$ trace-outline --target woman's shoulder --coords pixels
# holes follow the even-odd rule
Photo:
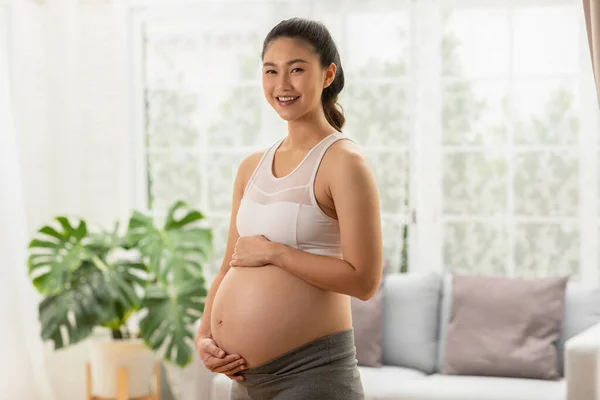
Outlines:
[[[262,158],[266,151],[266,149],[263,149],[256,151],[248,155],[242,160],[240,164],[240,168],[244,168],[245,169],[253,167],[255,168],[258,164]]]
[[[238,167],[238,174],[242,179],[243,182],[247,182],[250,178],[255,170],[258,166],[263,156],[267,150],[263,149],[254,152],[245,157],[240,163]]]
[[[332,144],[326,153],[323,159],[323,162],[332,166],[338,166],[342,168],[354,165],[361,164],[365,161],[365,156],[360,146],[347,136],[342,136],[343,140],[338,140]]]
[[[322,161],[322,168],[325,172],[324,176],[334,197],[336,193],[345,197],[348,193],[359,194],[367,196],[377,191],[373,173],[369,162],[360,145],[350,140],[339,140],[333,144],[325,156]]]

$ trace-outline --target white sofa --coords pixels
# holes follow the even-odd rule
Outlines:
[[[564,377],[556,381],[498,377],[444,375],[440,373],[443,357],[451,299],[451,276],[435,274],[420,275],[412,274],[386,276],[384,284],[383,366],[379,368],[359,366],[359,368],[367,400],[600,400],[600,285],[568,284],[565,299],[565,309],[561,337],[556,345],[559,358],[559,369],[562,375],[564,364]],[[221,374],[213,374],[205,370],[198,379],[202,382],[203,393],[197,400],[229,400],[231,381]]]

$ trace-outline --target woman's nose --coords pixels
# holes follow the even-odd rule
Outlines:
[[[291,87],[291,83],[289,77],[289,75],[285,74],[281,73],[283,74],[279,74],[277,84],[277,89],[281,90],[290,89]]]

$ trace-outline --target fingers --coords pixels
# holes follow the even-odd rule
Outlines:
[[[245,378],[243,376],[239,375],[227,375],[226,373],[226,376],[230,379],[234,381],[243,381]]]
[[[225,357],[225,351],[216,346],[216,345],[214,342],[207,345],[207,351],[211,354],[216,357],[221,358]]]
[[[220,349],[212,339],[204,338],[198,341],[197,346],[201,355],[202,360],[207,369],[216,373],[222,373],[229,377],[231,380],[240,381],[244,380],[243,376],[235,375],[238,373],[246,369],[245,360],[239,354],[227,354],[221,349]]]
[[[245,361],[242,357],[233,361],[223,365],[214,368],[213,372],[222,373],[224,373],[228,375],[231,375],[241,371],[245,369]]]
[[[238,355],[228,355],[223,358],[219,358],[215,357],[209,355],[204,361],[203,359],[205,365],[210,371],[215,372],[223,372],[228,370],[223,368],[223,367],[229,364],[235,363],[242,358]]]
[[[242,381],[246,378],[242,375],[238,375],[238,373],[243,371],[247,369],[247,367],[244,359],[244,364],[240,365],[225,373],[226,376],[230,379],[234,381]]]

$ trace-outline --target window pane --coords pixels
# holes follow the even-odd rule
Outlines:
[[[407,90],[404,84],[355,84],[348,87],[340,98],[340,103],[344,109],[347,118],[345,130],[358,144],[366,146],[400,146],[409,144],[409,107],[407,99]]]
[[[146,84],[151,86],[183,84],[193,80],[202,63],[202,55],[197,41],[193,38],[187,37],[168,36],[166,37],[147,38],[145,51],[146,57]]]
[[[192,147],[198,143],[200,136],[196,114],[198,110],[198,98],[197,94],[189,92],[164,90],[149,90],[146,92],[147,100],[147,111],[146,109],[147,122],[146,126],[147,132],[147,145],[150,147],[159,148],[171,146]]]
[[[397,77],[406,75],[409,58],[409,34],[410,30],[409,15],[405,12],[395,12],[384,13],[355,13],[347,15],[346,24],[343,59],[347,75],[352,78],[356,77],[365,78]]]
[[[447,271],[462,273],[471,273],[507,276],[506,263],[506,256],[508,249],[506,228],[501,224],[470,222],[446,222],[444,228],[444,265]]]
[[[551,217],[574,217],[578,215],[579,193],[579,182],[578,175],[579,164],[575,153],[566,153],[529,152],[516,155],[514,162],[515,166],[514,188],[515,198],[515,213],[519,215]]]
[[[382,212],[404,215],[409,213],[405,206],[405,202],[408,197],[409,169],[410,163],[409,153],[405,152],[377,151],[364,151],[375,176],[379,191]]]
[[[488,153],[448,153],[444,155],[443,178],[443,207],[444,213],[453,214],[491,215],[506,214],[507,210],[507,165],[505,157],[501,155]]]
[[[575,73],[579,72],[579,37],[581,6],[545,6],[522,8],[515,8],[513,22],[514,50],[513,65],[514,71],[517,75],[526,74],[538,74]]]
[[[390,272],[400,272],[402,261],[402,249],[404,245],[404,231],[405,225],[403,221],[398,218],[383,218],[382,221],[383,246],[384,256],[389,263]]]
[[[233,190],[233,184],[240,162],[250,153],[242,152],[235,152],[231,153],[211,153],[208,157],[208,162],[206,174],[208,185],[207,191],[211,194],[208,197],[208,209],[210,213],[221,212],[226,214],[231,211],[231,205]]]
[[[266,102],[261,87],[254,85],[248,86],[216,87],[206,87],[203,94],[207,100],[203,109],[205,117],[203,121],[208,137],[209,146],[250,146],[255,144],[259,141],[262,124],[262,112]]]
[[[509,28],[507,10],[500,8],[486,8],[484,9],[459,9],[448,11],[444,14],[442,52],[442,67],[443,75],[449,77],[466,77],[473,78],[507,74],[509,63]]]
[[[579,136],[581,112],[579,91],[576,82],[551,80],[534,81],[518,82],[513,89],[513,94],[512,98],[514,114],[513,128],[514,126],[515,144],[577,144]]]
[[[199,207],[201,202],[201,194],[204,188],[202,187],[200,169],[200,158],[198,155],[182,152],[162,152],[148,155],[148,161],[149,183],[149,208],[154,209],[161,212],[171,206],[173,202],[180,199],[186,201],[193,207]]]
[[[488,145],[492,146],[507,143],[508,139],[507,125],[508,85],[506,81],[492,82],[454,81],[445,84],[443,88],[443,106],[442,115],[443,143],[449,145]]]
[[[148,37],[146,42],[147,86],[175,85],[184,86],[212,83],[234,82],[245,80],[254,80],[260,83],[260,55],[262,48],[262,33],[253,27],[222,28],[211,30],[201,30],[199,25],[180,34],[172,33]]]
[[[531,223],[529,224],[519,224],[516,229],[515,268],[515,276],[530,278],[537,278],[550,276],[571,275],[573,279],[577,279],[579,271],[579,239],[578,230],[575,224],[563,223],[557,224]]]
[[[216,275],[218,272],[224,257],[226,249],[230,218],[228,217],[221,217],[209,216],[207,222],[213,231],[213,253],[209,267],[209,271],[212,276]]]

